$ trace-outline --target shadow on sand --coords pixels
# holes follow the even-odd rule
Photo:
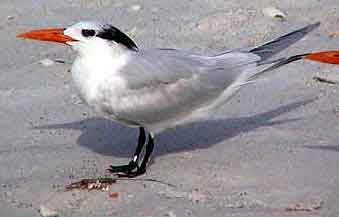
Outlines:
[[[247,117],[232,118],[217,120],[213,120],[191,123],[185,125],[179,126],[172,130],[168,130],[161,133],[156,136],[156,141],[157,145],[155,151],[154,156],[164,155],[169,153],[193,150],[198,149],[207,148],[217,143],[243,133],[249,132],[261,127],[268,126],[278,125],[298,120],[300,119],[290,119],[273,121],[272,119],[289,112],[314,101],[313,99],[294,102],[266,112]],[[104,155],[110,155],[118,157],[130,157],[134,151],[137,138],[138,130],[124,127],[108,119],[100,118],[89,118],[82,121],[58,124],[47,125],[35,127],[34,129],[74,129],[81,130],[81,134],[77,140],[78,144]]]

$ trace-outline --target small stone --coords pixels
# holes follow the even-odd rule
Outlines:
[[[141,8],[141,6],[139,5],[133,5],[132,7],[131,5],[131,10],[135,11],[139,11]]]
[[[7,17],[8,22],[9,21],[14,19],[15,17],[11,15],[10,15],[8,16]]]
[[[58,215],[58,213],[56,211],[46,207],[42,205],[41,204],[39,211],[42,217],[57,217]]]
[[[175,213],[173,211],[169,211],[166,215],[166,216],[171,217],[176,217]]]
[[[273,7],[267,7],[262,10],[263,14],[272,18],[279,19],[280,21],[284,21],[286,18],[286,14],[279,10]]]
[[[55,62],[54,61],[47,58],[44,59],[39,61],[39,63],[43,65],[44,66],[48,67],[53,65]]]

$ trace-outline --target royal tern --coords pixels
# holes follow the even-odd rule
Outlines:
[[[139,136],[136,150],[129,164],[118,166],[110,166],[109,171],[120,176],[134,177],[145,173],[147,164],[154,147],[154,135],[163,130],[183,123],[226,103],[241,87],[254,82],[256,78],[272,70],[296,60],[307,59],[338,64],[338,52],[334,51],[311,53],[270,60],[271,57],[299,40],[320,25],[316,23],[297,30],[264,44],[253,48],[229,50],[213,56],[198,55],[174,49],[139,49],[134,41],[117,28],[111,25],[98,22],[80,22],[67,28],[40,29],[18,34],[18,37],[23,38],[63,43],[72,47],[78,54],[72,66],[72,78],[82,100],[96,111],[113,120],[131,127],[139,127]],[[142,160],[140,154],[145,147],[145,153]],[[145,128],[148,132],[148,140],[146,144]]]

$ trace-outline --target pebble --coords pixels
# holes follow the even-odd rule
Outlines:
[[[40,65],[41,63],[42,65],[47,67],[52,66],[55,62],[53,60],[46,58],[44,59],[39,61]]]
[[[139,11],[141,8],[141,6],[139,5],[133,5],[132,7],[131,5],[131,10],[135,11]]]
[[[173,211],[169,211],[166,215],[166,216],[171,217],[176,217],[175,213]]]
[[[42,205],[41,204],[40,209],[39,211],[42,217],[57,217],[58,215],[58,213],[56,211],[46,207]]]
[[[280,10],[273,7],[267,7],[262,10],[263,14],[267,16],[273,18],[281,20],[279,21],[284,21],[286,18],[286,14],[281,11]]]
[[[11,15],[10,15],[8,16],[7,17],[8,22],[9,21],[14,19],[15,17]]]

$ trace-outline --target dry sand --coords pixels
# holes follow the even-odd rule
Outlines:
[[[108,192],[92,191],[62,191],[65,185],[80,179],[104,175],[107,165],[127,162],[134,149],[137,131],[119,125],[99,117],[80,102],[71,83],[69,70],[74,54],[70,49],[59,45],[15,39],[15,34],[21,31],[39,27],[64,27],[80,20],[102,20],[110,23],[129,33],[141,47],[172,47],[210,54],[226,49],[256,44],[315,21],[322,21],[322,26],[283,54],[293,54],[320,49],[339,48],[339,37],[330,38],[328,34],[339,30],[339,19],[338,0],[287,0],[283,1],[267,0],[194,0],[125,1],[121,0],[2,0],[0,4],[0,156],[0,217],[39,216],[38,210],[41,205],[57,211],[60,216],[176,216],[180,217],[187,216],[262,216],[339,216],[339,86],[320,83],[312,80],[313,76],[323,73],[334,76],[339,72],[339,67],[306,62],[293,63],[272,73],[267,80],[245,88],[226,105],[210,116],[209,120],[178,127],[158,135],[153,162],[144,178],[153,178],[173,184],[175,188],[156,183],[121,181],[111,186]],[[261,9],[272,6],[277,7],[288,16],[284,22],[264,16]],[[58,63],[46,67],[39,62],[44,58],[64,60],[66,64]],[[109,197],[109,192],[119,192],[118,198]]]

